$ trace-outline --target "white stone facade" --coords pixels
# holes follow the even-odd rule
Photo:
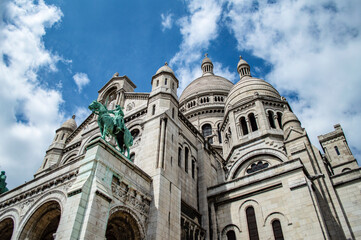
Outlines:
[[[347,144],[346,138],[339,124],[335,125],[335,131],[318,137],[325,155],[310,143],[307,133],[291,109],[285,98],[281,97],[276,89],[264,80],[252,77],[249,64],[241,58],[236,68],[241,79],[235,84],[222,77],[213,75],[213,62],[206,56],[201,65],[204,74],[192,82],[178,99],[177,92],[178,80],[172,70],[167,64],[159,69],[150,81],[152,88],[150,93],[134,93],[135,85],[127,76],[120,76],[116,73],[99,91],[98,100],[111,109],[118,105],[124,107],[125,122],[134,139],[129,161],[116,149],[114,139],[101,140],[96,115],[92,114],[78,127],[73,118],[68,120],[57,130],[54,138],[34,179],[0,196],[0,239],[204,239],[361,239],[361,171]]]

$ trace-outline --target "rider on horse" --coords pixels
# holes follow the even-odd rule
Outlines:
[[[122,111],[122,107],[120,105],[116,105],[116,108],[113,110],[108,110],[108,112],[114,114],[114,125],[116,126],[116,130],[115,130],[114,134],[118,134],[120,131],[124,131],[124,112]]]

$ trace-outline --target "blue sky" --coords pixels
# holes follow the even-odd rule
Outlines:
[[[240,55],[249,62],[253,76],[263,78],[277,88],[289,101],[293,110],[300,119],[314,144],[318,147],[317,136],[333,130],[333,124],[341,123],[355,157],[361,159],[361,107],[361,70],[360,66],[361,58],[361,1],[299,0],[260,1],[254,0],[218,0],[130,1],[100,0],[78,1],[50,0],[46,1],[4,0],[0,3],[0,104],[2,111],[0,118],[0,169],[7,171],[9,188],[13,188],[29,180],[40,166],[47,148],[51,142],[55,131],[65,120],[76,114],[78,125],[89,113],[86,106],[97,97],[97,92],[117,71],[121,75],[127,75],[137,86],[136,92],[150,92],[151,77],[167,61],[180,81],[179,94],[194,79],[201,75],[200,63],[205,53],[212,59],[216,73],[234,82],[238,81],[236,66]]]

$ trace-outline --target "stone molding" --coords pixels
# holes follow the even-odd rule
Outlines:
[[[33,196],[38,196],[49,189],[58,188],[59,185],[62,184],[64,190],[66,190],[71,186],[73,181],[70,180],[74,179],[77,175],[79,170],[74,170],[74,171],[62,175],[45,183],[38,185],[38,186],[23,192],[22,193],[15,196],[10,199],[0,202],[0,209],[2,209],[6,207],[11,206],[25,199],[29,199],[35,197]],[[30,200],[22,202],[25,203],[26,202],[30,203],[32,201]]]

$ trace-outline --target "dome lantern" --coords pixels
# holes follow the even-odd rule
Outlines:
[[[248,63],[241,57],[243,56],[240,56],[240,59],[237,65],[237,70],[239,74],[241,80],[244,76],[248,76],[251,77],[250,67]]]
[[[212,61],[208,58],[208,54],[206,52],[205,57],[204,59],[203,59],[201,67],[203,72],[202,76],[213,75],[214,75],[213,70],[213,65]]]

